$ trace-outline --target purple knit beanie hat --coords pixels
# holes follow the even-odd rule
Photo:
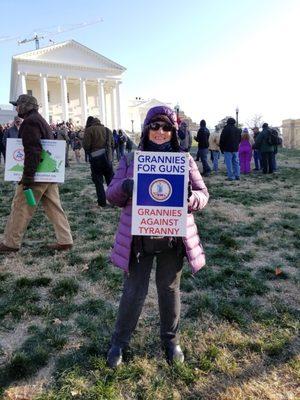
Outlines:
[[[148,125],[152,122],[159,121],[164,121],[168,123],[169,123],[175,127],[177,127],[177,122],[176,113],[170,108],[166,106],[155,106],[148,110],[146,117],[144,121],[144,127]]]

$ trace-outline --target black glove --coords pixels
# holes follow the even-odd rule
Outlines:
[[[34,185],[34,179],[31,177],[22,176],[21,180],[18,183],[18,185],[22,185],[27,188],[29,188]]]
[[[188,183],[188,202],[189,200],[192,195],[192,185],[190,181]]]
[[[133,191],[133,187],[134,183],[133,179],[128,179],[130,178],[126,179],[125,179],[122,184],[122,189],[124,193],[128,195],[128,197],[132,197]]]

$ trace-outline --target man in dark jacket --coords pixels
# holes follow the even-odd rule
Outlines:
[[[203,168],[203,176],[208,176],[211,171],[211,169],[209,165],[207,160],[209,144],[209,139],[210,133],[209,131],[206,127],[206,121],[201,119],[200,124],[200,128],[197,133],[197,135],[195,139],[198,143],[198,149],[197,154],[196,161],[199,161],[199,157],[200,158]]]
[[[19,136],[19,131],[22,121],[23,120],[19,117],[17,115],[14,119],[14,123],[11,127],[6,130],[3,136],[2,141],[4,148],[5,152],[6,151],[7,141],[8,138],[13,138],[11,139],[18,138]]]
[[[107,205],[105,192],[103,184],[103,176],[108,186],[112,179],[113,175],[112,158],[114,144],[113,133],[107,128],[95,117],[90,127],[86,128],[83,140],[83,146],[85,151],[89,153],[90,157],[91,176],[96,188],[98,207],[104,207]]]
[[[258,171],[259,170],[262,168],[262,163],[260,150],[255,148],[253,152],[255,166],[254,170]],[[253,136],[254,142],[255,142],[260,132],[258,127],[255,127],[251,130],[253,130]]]
[[[66,250],[72,247],[73,243],[69,224],[61,205],[59,196],[58,185],[54,183],[40,183],[34,182],[34,177],[41,159],[42,150],[41,139],[53,139],[52,133],[49,125],[38,112],[38,104],[35,97],[28,95],[20,95],[16,102],[10,102],[16,107],[19,117],[24,119],[19,132],[19,136],[22,140],[24,151],[24,168],[22,178],[17,187],[13,201],[10,215],[5,228],[3,241],[0,245],[0,253],[16,252],[20,249],[24,233],[37,208],[29,206],[26,201],[23,191],[27,189],[32,189],[36,203],[42,202],[46,215],[53,225],[58,243],[49,244],[48,248],[55,250]]]
[[[241,129],[237,128],[235,125],[236,122],[234,118],[228,118],[227,123],[223,129],[220,138],[220,149],[223,154],[224,152],[225,161],[227,172],[227,179],[231,181],[240,179],[240,171],[238,151],[239,146],[241,139]]]
[[[274,145],[270,144],[270,140],[269,139],[272,133],[267,123],[262,124],[262,130],[256,138],[254,146],[255,148],[260,150],[262,161],[263,174],[269,173],[273,173],[274,169],[273,160],[274,149]]]

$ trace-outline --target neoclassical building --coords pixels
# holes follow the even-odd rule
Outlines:
[[[285,147],[292,149],[300,149],[300,119],[288,119],[282,121],[282,125],[283,143]]]
[[[158,106],[172,106],[168,103],[165,103],[153,98],[154,99],[145,99],[137,97],[129,101],[128,110],[128,114],[131,125],[128,129],[136,133],[142,131],[142,125],[148,111],[151,107]]]
[[[67,121],[71,119],[74,123],[84,125],[88,115],[98,116],[104,124],[112,129],[122,128],[122,114],[120,96],[120,87],[122,75],[126,69],[122,66],[101,55],[73,40],[67,41],[17,55],[12,57],[10,100],[14,100],[21,94],[30,94],[36,97],[41,107],[40,112],[48,122]]]

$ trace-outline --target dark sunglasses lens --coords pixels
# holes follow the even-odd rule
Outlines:
[[[150,125],[150,129],[156,131],[160,129],[161,127],[162,129],[162,130],[166,132],[170,132],[172,130],[172,126],[169,124],[161,123],[155,122],[157,123],[151,123]]]
[[[166,124],[162,126],[163,131],[168,132],[170,132],[172,130],[172,126],[170,124]]]
[[[156,130],[155,131],[160,129],[160,124],[158,123],[151,123],[150,125],[150,129],[152,130]]]

